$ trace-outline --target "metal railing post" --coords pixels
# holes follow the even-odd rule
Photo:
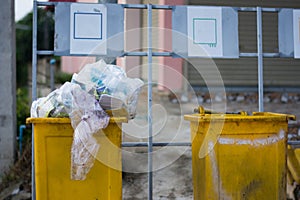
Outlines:
[[[264,86],[263,79],[263,60],[262,37],[262,11],[261,7],[257,7],[257,48],[258,66],[258,96],[259,112],[263,112],[264,111],[263,98],[264,93],[263,90]]]
[[[51,91],[54,91],[55,89],[55,80],[53,79],[55,79],[54,75],[55,77],[55,64],[56,60],[55,59],[51,59],[50,62],[50,85]]]
[[[33,2],[33,11],[32,38],[32,101],[36,100],[37,98],[37,20],[38,16],[37,9],[37,1],[35,0]],[[34,200],[36,199],[35,180],[35,171],[34,152],[34,127],[32,127],[32,173],[31,171],[32,175],[32,200]]]
[[[152,174],[153,166],[153,157],[152,153],[153,149],[152,120],[152,5],[148,3],[147,7],[148,13],[148,53],[147,51],[148,59],[148,138],[148,188],[148,200],[152,200],[153,198],[153,172]]]

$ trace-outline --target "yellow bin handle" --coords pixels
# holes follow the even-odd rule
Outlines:
[[[270,112],[253,112],[253,115],[263,116],[266,115],[271,116],[269,115],[278,116],[283,116],[287,118],[287,120],[291,120],[295,121],[296,120],[296,116],[295,115],[287,114],[276,113]]]
[[[253,115],[260,116],[269,116],[273,115],[274,116],[284,116],[288,119],[286,120],[291,120],[295,121],[296,120],[296,116],[291,114],[285,114],[269,112],[253,112]],[[200,115],[211,114],[223,114],[225,113],[217,112],[209,110],[204,110],[206,109],[202,106],[198,106],[200,107],[194,109],[194,112],[200,114]],[[225,114],[237,114],[241,115],[246,116],[248,115],[246,111],[242,111],[238,112],[226,112]]]
[[[209,110],[204,110],[206,109],[202,106],[198,106],[200,107],[194,109],[195,114],[196,113],[199,113],[200,115],[211,114],[223,114],[225,113],[217,112]],[[243,111],[239,111],[241,112],[227,112],[224,114],[233,114],[237,114],[245,116],[247,115],[247,112]]]

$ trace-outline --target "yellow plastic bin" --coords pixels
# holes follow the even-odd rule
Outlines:
[[[294,148],[290,146],[288,146],[288,151],[287,156],[288,154],[287,161],[288,170],[291,176],[291,180],[297,182],[295,183],[300,184],[300,148]]]
[[[227,114],[207,112],[200,106],[199,113],[184,116],[185,120],[190,121],[192,144],[192,157],[194,200],[235,199],[261,200],[278,199],[282,200],[286,198],[286,155],[287,151],[286,140],[286,135],[289,119],[295,119],[295,116],[290,115],[262,112],[257,112],[252,115],[248,115],[244,112],[237,114]]]
[[[36,200],[97,200],[122,199],[122,160],[121,153],[122,123],[127,121],[127,117],[112,117],[107,128],[95,134],[95,137],[100,144],[99,152],[93,166],[87,175],[86,179],[82,181],[75,180],[71,180],[71,148],[73,137],[73,129],[68,118],[31,118],[27,119],[27,123],[32,123],[34,126],[34,143],[35,147],[34,151],[36,191]],[[103,160],[103,163],[98,160]]]

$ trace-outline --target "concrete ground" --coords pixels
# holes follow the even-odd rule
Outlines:
[[[192,173],[191,154],[191,147],[155,147],[153,157],[153,167],[155,170],[153,173],[153,199],[176,199],[183,200],[193,199]],[[164,96],[154,93],[153,98],[153,126],[154,142],[190,142],[190,134],[189,123],[183,119],[183,115],[192,113],[197,106],[197,98],[193,96],[188,97],[189,101],[184,103],[176,102],[176,98]],[[147,147],[129,147],[123,149],[127,152],[123,156],[123,199],[130,200],[138,200],[147,199],[148,191],[147,168]],[[136,118],[123,127],[124,134],[123,141],[138,142],[147,142],[147,96],[144,90],[140,97]],[[300,120],[300,102],[286,103],[273,101],[264,103],[265,111],[276,112],[296,115]],[[227,111],[234,112],[243,110],[249,112],[258,111],[258,106],[256,102],[235,101],[227,101]],[[211,104],[209,101],[201,100],[203,107],[210,108]],[[215,103],[216,109],[225,105],[222,102]]]

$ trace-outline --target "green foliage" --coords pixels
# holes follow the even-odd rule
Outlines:
[[[18,87],[27,85],[28,75],[28,66],[32,60],[32,19],[33,15],[32,12],[16,23],[18,27],[26,27],[25,29],[21,29],[17,28],[16,31],[16,54],[17,76],[17,85]],[[53,13],[40,8],[38,11],[38,21],[37,28],[38,26],[37,39],[37,46],[38,50],[46,50],[53,49],[54,39],[54,26]]]
[[[55,75],[55,82],[61,84],[63,84],[68,81],[70,82],[72,78],[72,74],[67,73],[63,72],[57,72]]]
[[[16,57],[17,77],[17,86],[19,87],[23,85],[23,86],[27,84],[28,71],[28,67],[27,67],[32,58],[32,13],[30,13],[17,23],[17,25],[24,25],[28,27],[24,30],[25,29],[16,29]]]
[[[30,109],[28,95],[28,90],[25,88],[19,88],[17,89],[17,93],[16,100],[17,104],[16,108],[17,112],[17,126],[18,128],[21,124],[25,124],[26,120],[26,118],[30,116]]]
[[[29,104],[27,84],[28,80],[28,66],[31,65],[32,57],[32,23],[33,13],[31,12],[22,19],[16,23],[16,50],[17,86],[17,98],[16,96],[17,104],[16,108],[17,110],[17,128],[26,121],[26,118],[30,116],[30,108]],[[40,8],[38,9],[37,40],[37,46],[38,50],[46,50],[53,49],[54,39],[54,24],[53,13],[44,9]]]

